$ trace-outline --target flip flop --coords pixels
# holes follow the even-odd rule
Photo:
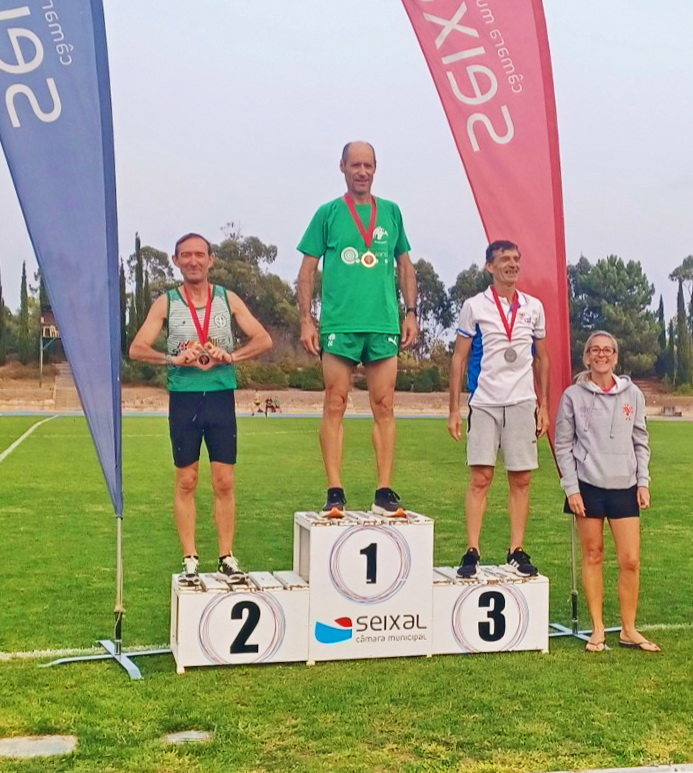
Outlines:
[[[661,647],[652,641],[645,639],[640,642],[634,642],[627,640],[619,639],[619,646],[626,648],[637,649],[645,652],[656,653],[661,652]]]
[[[600,654],[606,652],[606,643],[604,639],[598,642],[594,642],[588,641],[585,647],[585,652],[590,653],[598,653]]]

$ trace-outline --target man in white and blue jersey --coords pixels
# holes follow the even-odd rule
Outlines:
[[[218,571],[234,582],[244,576],[232,551],[235,526],[235,468],[237,449],[235,402],[236,376],[235,363],[254,357],[273,346],[270,336],[236,293],[208,282],[208,275],[215,259],[210,243],[199,234],[189,233],[177,240],[172,261],[183,277],[183,284],[157,297],[130,348],[130,358],[155,365],[166,365],[168,370],[169,423],[176,477],[174,504],[174,516],[184,554],[181,582],[197,585],[199,560],[196,544],[196,494],[201,446],[203,439],[209,455],[214,496],[214,514],[219,544]],[[247,339],[243,346],[235,348],[232,326],[232,317]],[[167,332],[167,352],[158,351],[153,346],[165,325]]]
[[[463,375],[466,369],[469,394],[469,414],[467,432],[467,461],[472,473],[466,496],[467,548],[457,573],[461,577],[474,577],[480,560],[480,534],[487,503],[488,491],[493,479],[498,449],[502,449],[509,485],[510,543],[506,567],[521,576],[535,576],[538,572],[522,547],[529,511],[529,490],[532,470],[537,468],[537,438],[545,435],[548,429],[549,360],[545,337],[545,315],[541,301],[516,289],[522,256],[516,244],[506,240],[493,242],[486,250],[486,269],[493,279],[488,289],[466,300],[461,310],[450,376],[450,407],[448,431],[457,442],[461,439],[460,395]]]

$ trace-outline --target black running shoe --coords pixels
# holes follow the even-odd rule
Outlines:
[[[231,554],[219,557],[218,572],[226,577],[230,582],[240,582],[245,578],[245,573],[241,570],[237,559]]]
[[[331,518],[342,518],[344,514],[346,499],[343,488],[335,487],[327,489],[327,500],[320,514],[324,517]]]
[[[480,554],[476,548],[469,548],[463,556],[457,571],[457,576],[465,579],[473,577],[477,574],[477,572],[480,560]]]
[[[371,509],[373,513],[385,516],[394,517],[402,517],[406,516],[406,511],[399,502],[399,496],[390,488],[381,488],[376,490],[375,495],[375,499]]]
[[[521,548],[517,548],[512,553],[508,552],[507,561],[505,568],[521,577],[532,577],[538,575],[538,569],[531,564],[529,555]]]

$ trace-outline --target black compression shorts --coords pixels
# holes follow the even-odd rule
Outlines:
[[[237,455],[237,431],[234,390],[223,390],[204,392],[169,392],[169,423],[174,462],[176,467],[185,467],[199,461],[202,440],[204,439],[210,461],[231,464],[235,464]]]

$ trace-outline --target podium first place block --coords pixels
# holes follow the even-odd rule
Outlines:
[[[315,513],[296,513],[294,523],[294,571],[310,584],[310,661],[388,657],[431,654],[432,638],[431,572],[433,558],[433,520],[409,511],[406,518],[391,518],[360,511],[347,511],[342,519],[326,519]]]

